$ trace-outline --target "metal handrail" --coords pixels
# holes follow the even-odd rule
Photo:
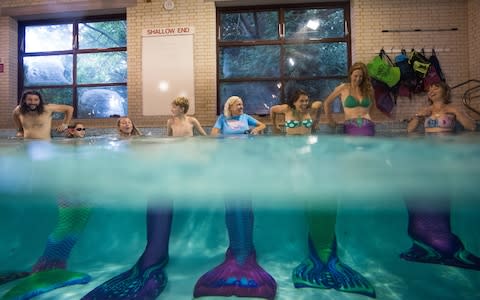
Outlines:
[[[451,87],[452,90],[459,87],[469,83],[471,82],[475,82],[480,83],[480,80],[475,79],[471,79],[466,81]]]
[[[472,79],[466,81],[452,87],[451,88],[452,90],[459,87],[469,83],[474,82],[479,84],[475,86],[466,90],[463,95],[462,97],[462,101],[465,106],[472,111],[480,115],[480,111],[474,108],[470,105],[472,99],[480,97],[480,95],[478,95],[472,96],[472,95],[476,90],[480,90],[480,80]]]

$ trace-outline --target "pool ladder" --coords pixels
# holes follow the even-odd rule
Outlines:
[[[472,106],[471,103],[472,99],[479,98],[480,98],[480,80],[475,79],[471,79],[466,81],[452,87],[451,86],[452,91],[454,89],[473,82],[474,86],[470,88],[465,91],[462,97],[462,101],[465,106],[472,111],[476,113],[480,116],[480,111]]]

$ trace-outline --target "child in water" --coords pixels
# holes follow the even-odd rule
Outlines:
[[[171,106],[171,110],[172,116],[167,122],[167,132],[168,136],[180,137],[185,136],[194,136],[194,127],[198,133],[204,136],[206,135],[206,133],[196,118],[185,115],[188,111],[189,107],[189,100],[185,97],[177,97],[172,101]]]

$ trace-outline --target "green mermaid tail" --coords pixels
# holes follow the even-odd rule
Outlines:
[[[7,292],[1,299],[4,300],[23,300],[30,299],[36,296],[50,291],[59,288],[76,284],[86,284],[92,279],[88,274],[63,270],[64,269],[55,269],[46,271],[34,273],[24,279],[17,285]]]
[[[303,288],[307,287],[325,289],[335,289],[339,291],[364,295],[375,298],[376,294],[374,288],[365,277],[339,260],[336,254],[336,241],[333,243],[331,255],[326,263],[322,262],[312,245],[312,242],[309,238],[309,246],[310,254],[308,258],[293,270],[292,278],[295,288]]]
[[[31,272],[21,271],[13,271],[9,272],[6,272],[0,273],[0,285],[5,284],[12,281],[28,276],[32,273]]]

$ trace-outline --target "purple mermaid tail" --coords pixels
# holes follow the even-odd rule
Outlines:
[[[344,124],[344,133],[348,135],[355,136],[374,136],[375,134],[375,123],[368,119],[362,118],[358,117],[360,118],[354,119],[346,120]]]
[[[220,296],[227,297],[231,296],[244,297],[252,297],[270,299],[274,299],[276,292],[276,283],[272,276],[256,263],[256,255],[254,251],[249,255],[243,264],[239,263],[235,258],[230,248],[226,251],[226,258],[224,262],[202,276],[196,283],[194,291],[194,298],[198,298],[208,296]]]
[[[32,273],[50,270],[57,269],[66,269],[66,261],[64,260],[51,260],[44,257],[41,257],[32,268]]]
[[[435,264],[439,264],[480,271],[480,258],[466,250],[464,245],[458,236],[453,233],[451,227],[451,220],[450,199],[443,197],[426,196],[415,198],[408,198],[406,202],[409,217],[408,224],[408,234],[413,241],[413,246],[408,250],[400,254],[400,258],[410,261]]]
[[[480,271],[480,258],[466,250],[462,243],[459,239],[451,243],[456,245],[456,250],[453,252],[446,252],[438,250],[427,244],[414,240],[413,245],[410,249],[400,254],[400,258],[409,261],[434,264],[438,264],[474,270]]]
[[[81,299],[84,300],[101,300],[105,299],[126,300],[153,300],[157,298],[159,294],[163,291],[167,283],[167,277],[164,268],[167,262],[167,259],[161,263],[151,266],[142,271],[137,264],[129,270],[108,280],[90,292]]]

